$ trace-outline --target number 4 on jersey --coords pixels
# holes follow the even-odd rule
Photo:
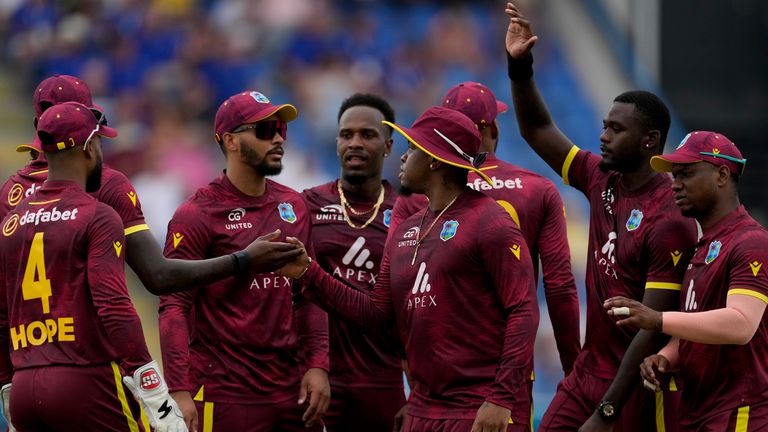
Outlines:
[[[31,300],[39,298],[41,301],[44,314],[50,313],[50,309],[49,298],[52,296],[50,279],[47,278],[46,273],[44,255],[43,232],[35,233],[32,243],[22,283],[22,292],[24,300]]]

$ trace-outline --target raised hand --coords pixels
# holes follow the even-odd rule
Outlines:
[[[518,59],[524,57],[529,53],[538,39],[538,37],[533,35],[529,22],[513,3],[507,3],[505,12],[510,18],[508,29],[506,35],[506,48],[511,57]]]

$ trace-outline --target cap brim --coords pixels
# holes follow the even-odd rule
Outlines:
[[[485,180],[488,184],[492,184],[492,180],[484,173],[480,170],[470,165],[460,163],[446,159],[437,155],[418,142],[420,140],[425,143],[427,140],[420,136],[419,132],[413,129],[403,127],[385,120],[381,121],[400,133],[408,139],[408,141],[412,143],[431,157],[449,165],[475,172]]]
[[[701,162],[703,161],[703,159],[699,159],[684,155],[676,154],[672,153],[672,154],[657,156],[653,156],[650,160],[650,164],[653,170],[660,172],[671,172],[673,165],[680,164],[689,164]]]
[[[281,120],[285,122],[290,122],[294,120],[298,117],[298,111],[292,104],[284,104],[273,107],[265,112],[261,112],[256,116],[248,119],[243,123],[253,123],[258,122],[275,115]]]
[[[502,102],[497,100],[496,102],[497,108],[497,115],[500,114],[507,112],[509,108],[508,105]]]
[[[110,138],[114,138],[118,136],[118,134],[117,130],[108,126],[100,126],[99,130],[97,133],[98,135]]]
[[[21,153],[33,151],[42,152],[42,148],[41,143],[38,136],[37,137],[36,133],[33,142],[29,143],[21,144],[16,147],[16,151]]]

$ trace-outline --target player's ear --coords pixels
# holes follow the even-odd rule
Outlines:
[[[234,134],[227,132],[222,136],[222,140],[221,144],[223,149],[225,150],[225,154],[229,152],[238,152],[240,144],[239,141]]]

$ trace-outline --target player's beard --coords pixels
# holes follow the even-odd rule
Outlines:
[[[241,146],[241,153],[244,163],[253,168],[262,176],[272,176],[280,174],[282,170],[282,163],[270,164],[267,159],[268,154],[267,152],[261,159],[256,151],[247,146]]]
[[[404,196],[409,196],[413,194],[414,192],[409,188],[408,187],[401,184],[399,188],[399,195]]]
[[[342,178],[352,185],[360,185],[364,183],[369,177],[363,174],[358,174],[342,173]]]
[[[96,165],[90,174],[87,176],[85,188],[86,192],[90,193],[97,192],[100,188],[101,184],[102,172],[102,161],[103,160],[99,159]]]

